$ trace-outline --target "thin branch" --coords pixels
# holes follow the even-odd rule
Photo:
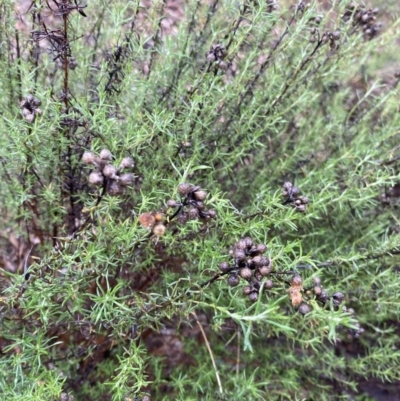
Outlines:
[[[212,362],[215,373],[219,388],[220,393],[223,394],[223,390],[222,385],[217,368],[213,354],[210,345],[203,328],[200,322],[199,321],[197,316],[195,312],[191,312],[191,313],[194,317],[199,327],[205,342],[208,351]]]

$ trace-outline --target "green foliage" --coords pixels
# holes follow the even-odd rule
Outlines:
[[[0,400],[95,400],[146,400],[146,393],[156,400],[373,400],[365,382],[389,384],[400,380],[398,269],[400,249],[399,115],[396,55],[400,33],[398,29],[398,4],[393,1],[383,14],[345,1],[280,2],[277,10],[273,1],[190,0],[186,2],[90,1],[86,7],[69,0],[1,3],[0,54],[0,168],[2,173],[0,237]],[[243,294],[244,280],[232,288],[218,267],[221,262],[237,263],[229,252],[236,241],[246,236],[268,247],[266,255],[273,261],[273,288],[261,292],[254,304]],[[209,192],[199,218],[182,223],[181,207],[167,207],[167,200],[190,202],[177,188],[187,181]],[[309,200],[304,214],[282,192],[283,182],[293,182]],[[302,277],[301,299],[312,310],[304,315],[294,297],[293,273]],[[101,172],[106,164],[117,166],[128,156],[136,164],[105,178]],[[114,159],[84,163],[82,155],[97,155],[107,148]],[[312,290],[318,277],[329,296],[324,303]],[[135,175],[132,184],[121,187],[122,174]],[[98,170],[102,184],[96,186],[89,175]],[[338,290],[345,295],[341,306],[332,295]]]

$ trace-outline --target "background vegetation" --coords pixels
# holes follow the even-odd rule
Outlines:
[[[381,2],[370,0],[365,4],[343,1],[242,1],[220,0],[90,1],[84,4],[69,0],[2,1],[0,5],[0,137],[1,205],[0,236],[0,400],[178,400],[369,400],[396,399],[399,380],[399,265],[400,241],[399,202],[400,124],[398,86],[399,3],[387,1],[383,10],[373,9]],[[246,280],[233,275],[242,262],[234,245],[244,236],[267,246],[268,277],[248,278],[256,295],[246,297]],[[199,189],[178,187],[186,181],[208,192],[203,206]],[[299,187],[303,198],[290,185],[282,192],[285,181]]]

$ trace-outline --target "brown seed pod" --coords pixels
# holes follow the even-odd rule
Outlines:
[[[238,285],[240,281],[240,279],[236,274],[232,274],[228,276],[228,285],[232,287],[234,287]]]
[[[306,205],[300,204],[302,205],[297,206],[296,208],[299,212],[304,213],[305,213],[306,209]]]
[[[262,256],[256,256],[252,258],[252,264],[257,267],[259,267],[269,265],[268,259],[266,257]]]
[[[83,163],[88,164],[94,164],[96,161],[96,157],[94,153],[89,151],[87,151],[83,153],[82,158]]]
[[[152,233],[158,237],[159,237],[164,235],[166,230],[166,226],[160,223],[159,223],[155,225],[152,231],[154,232]]]
[[[324,290],[322,290],[320,294],[317,297],[317,299],[321,302],[326,302],[328,299],[328,295],[326,291]]]
[[[204,202],[200,201],[197,201],[196,203],[196,207],[199,211],[203,211],[205,208]]]
[[[152,213],[147,212],[142,214],[141,214],[138,219],[142,227],[147,229],[151,229],[154,225],[156,221],[156,220]]]
[[[134,182],[134,175],[131,173],[124,173],[126,174],[122,174],[119,178],[119,183],[123,186],[129,186],[133,184]]]
[[[263,277],[259,271],[255,271],[254,274],[255,279],[259,282],[261,282],[263,278]]]
[[[230,268],[229,263],[227,262],[223,262],[219,264],[219,269],[223,272],[225,272],[229,270]]]
[[[111,178],[114,178],[116,175],[117,170],[114,166],[109,164],[110,165],[105,165],[102,171],[104,176]]]
[[[224,61],[219,61],[218,66],[220,69],[224,70],[224,71],[228,69],[228,63]]]
[[[134,163],[132,158],[128,157],[126,157],[122,159],[120,164],[119,169],[122,170],[126,168],[132,168],[134,167]]]
[[[32,124],[34,122],[35,118],[35,113],[29,113],[31,114],[27,114],[25,117],[26,122],[30,124]]]
[[[256,302],[258,299],[258,292],[254,291],[253,291],[249,294],[249,298],[251,302]]]
[[[98,171],[94,171],[92,172],[91,172],[88,178],[90,184],[95,185],[102,185],[104,181],[104,176]]]
[[[234,246],[237,250],[238,249],[245,251],[247,249],[247,245],[245,240],[243,239],[239,240],[237,243],[236,242]]]
[[[264,290],[268,290],[272,289],[274,284],[272,280],[269,279],[265,281],[264,284]]]
[[[239,249],[234,249],[233,254],[233,255],[237,260],[242,261],[240,260],[244,260],[246,259],[246,255],[244,251]]]
[[[195,191],[194,194],[195,199],[199,201],[204,201],[206,199],[207,195],[208,195],[206,191],[202,190],[197,190],[199,191]]]
[[[180,213],[177,218],[177,219],[180,224],[184,224],[188,221],[188,217],[187,213]]]
[[[322,287],[320,285],[316,285],[313,289],[314,290],[314,294],[317,296],[319,296],[322,292]]]
[[[251,269],[247,267],[245,267],[240,270],[240,276],[245,279],[250,279],[252,277],[253,273]]]
[[[303,315],[305,315],[310,312],[312,311],[312,309],[310,305],[306,303],[302,303],[299,307],[298,312]]]
[[[158,212],[157,211],[154,215],[155,219],[157,222],[161,222],[163,220],[164,216],[162,213]]]
[[[253,240],[249,237],[246,237],[242,239],[245,241],[247,248],[249,248],[250,249],[254,244]]]
[[[259,271],[261,275],[265,277],[266,276],[270,274],[272,270],[273,269],[269,266],[263,266],[259,268]]]
[[[267,249],[267,246],[264,244],[258,244],[256,247],[257,252],[261,254],[265,253]]]
[[[190,220],[194,220],[198,218],[199,216],[199,212],[197,208],[193,207],[188,210],[188,217]]]
[[[110,151],[106,149],[102,149],[99,155],[100,159],[106,161],[111,161],[112,159],[112,155]]]
[[[243,294],[245,295],[249,295],[251,292],[252,291],[250,286],[244,286],[243,289]]]
[[[296,274],[292,277],[291,284],[291,286],[294,287],[302,287],[302,279],[300,275]]]
[[[181,196],[185,196],[189,194],[191,191],[193,187],[194,186],[188,183],[182,183],[178,185],[178,191]]]
[[[339,306],[342,302],[344,299],[344,294],[341,292],[335,292],[332,296],[334,305]]]
[[[181,205],[181,203],[171,199],[167,201],[167,207],[168,207],[172,208],[177,207]]]
[[[209,210],[207,211],[209,212],[207,212],[210,218],[215,218],[217,216],[217,212],[215,210],[211,209]]]

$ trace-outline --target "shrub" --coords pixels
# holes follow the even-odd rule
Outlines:
[[[388,384],[399,380],[398,322],[400,311],[397,299],[400,244],[398,210],[400,194],[398,82],[395,52],[399,37],[397,21],[391,18],[398,4],[384,11],[345,1],[300,3],[267,1],[193,0],[186,2],[93,1],[85,4],[69,0],[20,2],[4,1],[1,5],[0,99],[2,114],[0,125],[1,196],[0,333],[1,400],[143,400],[264,400],[366,400],[373,396],[367,382]]]

